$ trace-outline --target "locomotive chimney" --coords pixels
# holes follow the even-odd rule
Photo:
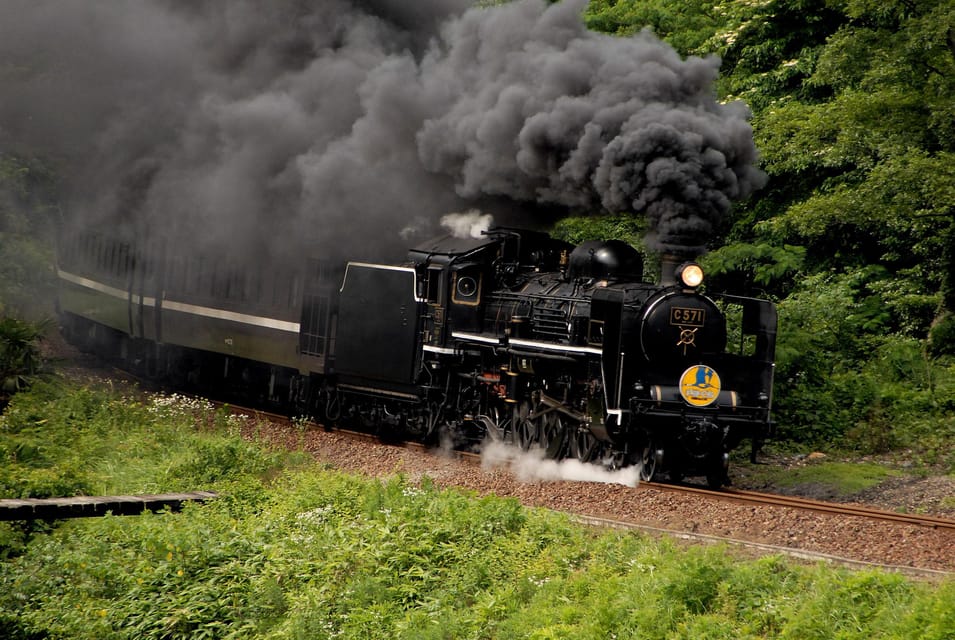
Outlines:
[[[684,262],[677,254],[671,253],[663,253],[661,257],[660,284],[663,286],[670,286],[678,284],[676,273],[677,268]]]

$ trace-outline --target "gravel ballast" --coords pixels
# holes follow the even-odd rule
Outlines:
[[[538,462],[514,453],[501,455],[498,449],[492,462],[479,465],[437,452],[394,446],[319,429],[303,431],[277,424],[265,431],[256,428],[256,436],[266,436],[273,444],[306,450],[320,460],[340,470],[375,477],[387,477],[401,474],[415,482],[428,475],[438,487],[459,487],[483,495],[512,496],[524,504],[657,529],[710,536],[816,553],[857,562],[955,573],[955,530],[876,521],[854,516],[813,513],[787,507],[755,506],[654,488],[615,483],[633,481],[633,470],[623,470],[614,478],[603,477],[601,482],[541,478],[580,477],[575,463],[564,473],[546,464],[532,472],[527,467],[540,467]]]

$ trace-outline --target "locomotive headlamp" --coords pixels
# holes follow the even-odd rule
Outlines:
[[[677,269],[677,278],[686,286],[692,288],[698,287],[702,283],[704,275],[701,266],[695,263],[685,263]]]

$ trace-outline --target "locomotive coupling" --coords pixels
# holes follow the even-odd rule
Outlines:
[[[701,461],[711,455],[713,451],[721,449],[725,437],[728,431],[728,427],[722,427],[706,417],[686,420],[684,430],[680,437],[680,441],[687,455]]]

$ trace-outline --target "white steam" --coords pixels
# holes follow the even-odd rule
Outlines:
[[[456,238],[480,238],[490,227],[493,221],[493,217],[489,214],[482,214],[478,209],[472,209],[463,213],[451,213],[443,216],[440,220],[441,226],[447,230]]]
[[[610,470],[596,464],[584,463],[574,459],[557,460],[546,459],[544,450],[539,448],[523,451],[516,446],[498,442],[491,442],[482,447],[482,469],[505,468],[513,472],[519,481],[524,482],[543,481],[547,482],[560,481],[573,481],[623,485],[633,487],[638,486],[640,469],[637,465],[616,470]]]

